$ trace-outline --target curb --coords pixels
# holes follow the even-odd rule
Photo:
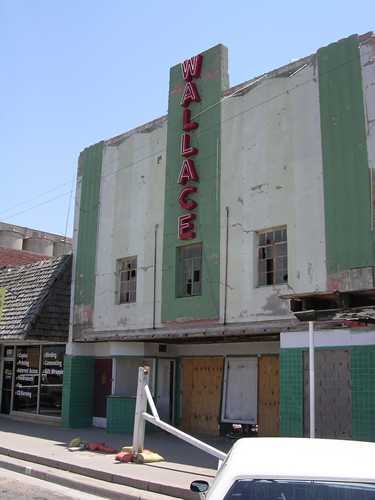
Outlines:
[[[0,468],[11,471],[65,487],[75,491],[79,491],[97,496],[104,499],[117,500],[117,499],[134,500],[149,500],[150,496],[145,492],[146,496],[140,491],[128,487],[124,487],[129,491],[115,491],[111,488],[92,483],[90,479],[85,477],[84,480],[67,477],[56,472],[51,471],[45,466],[33,466],[26,462],[8,457],[10,460],[7,461],[0,458]],[[164,499],[169,498],[173,500],[172,497],[167,497],[163,495],[159,497]],[[63,472],[66,474],[72,474],[65,471]]]
[[[57,460],[9,449],[0,446],[0,454],[12,458],[64,471],[76,474],[82,476],[110,483],[129,487],[145,491],[182,499],[185,500],[196,500],[198,496],[187,489],[149,481],[127,477],[90,468],[67,463]],[[36,469],[21,465],[13,465],[23,469],[22,473],[31,475],[40,479],[49,480],[44,477],[33,475],[39,473]],[[69,487],[82,490],[82,488],[77,488],[78,482],[72,479],[67,479],[76,485]],[[6,469],[5,464],[0,460],[0,464]],[[49,474],[53,476],[53,473],[45,472],[39,474]],[[54,477],[52,481],[58,482]],[[133,496],[129,496],[129,498],[138,498]],[[119,496],[110,498],[121,498]]]

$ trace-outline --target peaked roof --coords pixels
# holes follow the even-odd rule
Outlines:
[[[19,250],[2,247],[0,247],[0,269],[3,269],[5,267],[12,267],[30,264],[36,262],[49,259],[50,257],[36,253],[24,250]]]
[[[0,339],[15,338],[23,339],[40,319],[40,314],[47,304],[49,299],[53,294],[57,300],[57,308],[49,306],[46,313],[50,315],[51,309],[58,310],[59,301],[63,303],[63,312],[66,318],[67,300],[71,294],[66,283],[64,294],[57,294],[53,292],[54,285],[64,273],[70,269],[71,255],[65,255],[57,258],[40,261],[32,264],[10,268],[0,270],[0,292],[2,288],[3,301],[0,300]],[[51,325],[53,328],[53,317]],[[45,334],[49,332],[46,329]]]

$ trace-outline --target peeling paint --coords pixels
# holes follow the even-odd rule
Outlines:
[[[264,192],[263,187],[267,187],[270,185],[267,183],[264,183],[260,184],[250,187],[251,191],[256,191],[260,193],[262,193]]]
[[[262,310],[273,315],[283,315],[288,314],[288,305],[281,299],[279,297],[277,293],[274,293],[274,294],[267,296],[265,304],[262,308]]]
[[[374,277],[373,275],[374,271],[372,267],[364,267],[362,268],[355,268],[348,270],[343,271],[338,273],[329,275],[327,281],[327,289],[331,291],[339,290],[340,291],[344,291],[366,289],[372,288],[374,285]]]

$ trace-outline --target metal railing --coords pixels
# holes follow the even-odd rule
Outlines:
[[[145,422],[147,421],[156,426],[197,448],[215,457],[219,460],[219,467],[226,457],[225,453],[192,436],[161,420],[158,414],[149,386],[149,367],[140,367],[138,371],[138,380],[133,437],[133,446],[132,451],[134,455],[142,453],[144,448],[145,428]],[[147,403],[149,404],[152,414],[147,413]]]

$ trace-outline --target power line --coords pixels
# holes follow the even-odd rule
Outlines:
[[[33,206],[21,211],[11,215],[5,218],[4,220],[8,220],[22,214],[39,207],[52,202],[69,194],[70,194],[71,191],[67,191],[67,192],[61,194]]]
[[[61,187],[66,186],[71,181],[69,181],[59,184],[54,187],[27,200],[24,200],[4,210],[0,211],[0,216],[12,211],[16,208],[23,205],[27,204],[41,197],[54,191],[55,191]]]
[[[231,116],[223,120],[220,120],[220,125],[227,122],[267,104],[278,98],[289,94],[293,91],[315,80],[314,76],[294,86],[287,90],[274,95]],[[271,71],[249,82],[232,93],[221,98],[215,103],[202,110],[191,118],[193,119],[209,111],[214,107],[228,100],[237,94],[244,91],[249,87],[261,81],[268,80],[274,71]],[[132,167],[146,160],[165,152],[166,148],[163,148],[128,164],[120,167],[112,172],[100,176],[101,180],[115,175],[122,170]],[[69,191],[24,210],[11,215],[4,220],[6,220],[27,212],[45,204],[52,202],[59,198],[71,193],[73,191]],[[347,60],[325,72],[319,74],[322,76],[338,70],[344,66],[356,60],[356,56]],[[213,127],[208,127],[195,133],[195,137],[201,137],[218,126]],[[61,186],[67,185],[70,181],[67,181],[32,199],[36,199],[44,194],[51,192]],[[144,149],[148,146],[144,146],[133,150],[133,153]],[[309,67],[303,62],[303,67],[299,68],[298,71]],[[82,177],[77,180],[77,185],[82,182]],[[18,206],[28,202],[22,202],[14,206]],[[1,213],[6,213],[8,210]],[[290,76],[294,76],[295,73]]]

